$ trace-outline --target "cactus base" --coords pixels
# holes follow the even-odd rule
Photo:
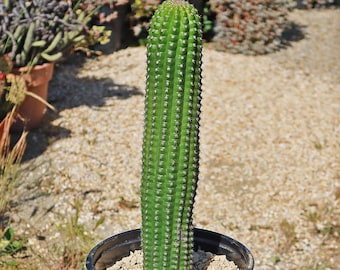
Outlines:
[[[141,242],[140,229],[128,231],[110,237],[97,244],[90,252],[87,258],[86,265],[87,270],[103,270],[111,266],[124,257],[129,256],[130,252],[136,250],[141,249]],[[194,228],[194,248],[195,250],[199,249],[219,255],[226,255],[226,259],[233,261],[238,266],[240,270],[254,270],[254,259],[247,247],[235,240],[227,236],[215,232]]]

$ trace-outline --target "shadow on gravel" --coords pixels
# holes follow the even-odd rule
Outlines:
[[[51,124],[53,120],[57,119],[63,110],[69,109],[85,105],[89,107],[100,107],[105,106],[107,98],[126,99],[138,95],[144,95],[140,90],[134,87],[127,85],[116,84],[111,78],[102,78],[98,79],[94,77],[79,78],[77,75],[86,60],[85,56],[81,54],[74,54],[66,61],[56,65],[53,78],[49,84],[49,91],[48,102],[56,108],[56,112],[48,110],[39,128],[29,132],[27,139],[27,145],[25,153],[23,157],[23,161],[27,161],[41,155],[47,148],[50,144],[60,139],[69,137],[71,131],[60,126],[55,126]],[[285,47],[292,46],[292,42],[296,42],[301,40],[305,37],[303,29],[307,26],[299,25],[291,21],[285,30],[282,34],[282,39]],[[106,67],[102,67],[97,68],[105,70]]]
[[[143,95],[143,93],[138,89],[134,87],[126,85],[117,84],[110,78],[104,78],[98,79],[94,77],[89,77],[81,78],[77,77],[77,70],[82,67],[67,64],[61,64],[56,67],[53,79],[52,80],[49,85],[49,91],[48,102],[52,104],[56,108],[58,112],[67,109],[78,107],[83,105],[91,107],[100,107],[105,105],[106,99],[113,97],[120,99],[126,99],[132,96]]]
[[[83,66],[84,61],[86,61],[86,57],[79,55],[69,57],[71,58],[66,62],[56,65],[53,78],[49,84],[48,101],[51,105],[55,107],[56,111],[48,110],[39,128],[29,131],[27,138],[27,146],[22,161],[24,162],[37,157],[43,153],[50,144],[60,139],[70,137],[71,131],[61,126],[52,125],[52,121],[58,118],[60,113],[64,110],[73,108],[85,105],[89,107],[100,107],[105,106],[106,100],[113,97],[117,99],[127,99],[130,97],[143,94],[139,89],[126,85],[115,84],[113,80],[109,78],[98,79],[89,77],[81,78],[76,77],[78,72]],[[19,138],[19,134],[13,133],[13,143]]]
[[[39,128],[29,131],[29,132],[26,138],[26,149],[22,159],[23,162],[28,161],[41,155],[47,148],[50,144],[60,139],[70,137],[71,131],[65,128],[59,126],[55,126],[50,123],[51,115],[49,111],[45,116],[45,118],[41,124]]]
[[[294,22],[289,22],[284,30],[281,35],[281,38],[285,46],[291,46],[292,41],[293,42],[297,42],[305,38],[304,30],[306,27],[307,26],[297,24]]]
[[[48,111],[39,127],[35,129],[29,131],[26,138],[26,148],[22,160],[23,162],[28,161],[42,154],[47,148],[51,143],[60,139],[69,137],[71,132],[67,129],[59,126],[55,126],[51,124],[52,119],[56,119],[56,114],[52,112]],[[12,132],[11,135],[11,145],[14,145],[19,138],[22,133]]]

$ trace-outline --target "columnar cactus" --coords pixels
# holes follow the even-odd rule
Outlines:
[[[193,234],[192,213],[198,178],[199,166],[199,126],[201,99],[201,77],[202,35],[200,19],[194,7],[185,1],[168,0],[159,6],[152,19],[147,46],[147,80],[145,104],[145,125],[143,145],[142,190],[141,199],[142,217],[142,245],[144,265],[144,269],[149,270],[171,269],[178,270],[192,268]]]

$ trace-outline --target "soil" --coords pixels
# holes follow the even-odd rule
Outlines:
[[[204,252],[205,251],[198,251],[194,252],[193,265],[193,270],[239,270],[239,269],[233,262],[227,261],[225,256],[221,255],[219,256]],[[134,270],[143,270],[143,266],[142,251],[138,250],[131,253],[130,256],[124,258],[113,266],[108,268],[108,270],[127,270],[125,269]]]

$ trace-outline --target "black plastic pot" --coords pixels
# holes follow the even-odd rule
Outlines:
[[[130,252],[136,250],[141,249],[141,242],[140,229],[128,231],[110,237],[97,244],[90,252],[87,258],[86,264],[87,270],[103,270],[111,266],[124,257],[129,256]],[[195,250],[200,249],[218,255],[226,255],[226,259],[233,261],[238,266],[240,270],[254,270],[254,260],[252,255],[248,249],[241,243],[227,236],[218,233],[196,228],[194,230],[194,246]]]

